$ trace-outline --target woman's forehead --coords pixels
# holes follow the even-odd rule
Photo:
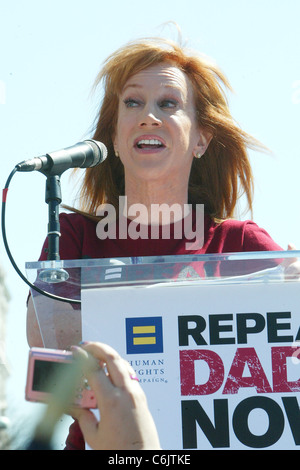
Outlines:
[[[152,86],[163,87],[167,87],[176,88],[183,92],[187,92],[191,85],[187,76],[184,72],[174,65],[166,63],[163,63],[151,66],[131,76],[126,82],[123,88],[122,93],[123,93],[129,88],[140,88]]]

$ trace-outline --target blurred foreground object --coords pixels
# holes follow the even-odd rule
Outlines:
[[[8,437],[9,419],[5,415],[6,410],[7,406],[6,395],[6,381],[9,375],[9,371],[7,363],[5,343],[6,337],[6,316],[8,308],[9,294],[6,287],[5,282],[5,276],[1,266],[0,267],[0,448],[3,450],[8,448]]]

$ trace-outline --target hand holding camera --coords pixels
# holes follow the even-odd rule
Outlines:
[[[36,436],[37,441],[50,441],[56,423],[61,415],[67,412],[77,419],[86,442],[93,450],[160,449],[159,439],[154,421],[148,407],[146,397],[131,366],[110,346],[100,343],[87,343],[80,347],[72,347],[72,352],[35,348],[30,350],[26,396],[28,400],[40,401],[48,403],[45,416],[37,427]],[[49,374],[56,379],[44,380],[52,368],[56,370],[55,375]],[[101,419],[99,420],[95,413],[88,408],[99,408]]]

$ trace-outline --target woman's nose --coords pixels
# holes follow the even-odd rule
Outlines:
[[[161,126],[162,122],[158,115],[158,112],[151,107],[150,106],[146,106],[143,110],[139,119],[139,126],[143,127],[146,126]]]

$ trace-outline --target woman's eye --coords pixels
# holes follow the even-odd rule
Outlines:
[[[160,102],[160,107],[165,108],[175,108],[178,104],[177,100],[169,99],[165,99]]]
[[[136,107],[140,105],[139,101],[131,98],[129,98],[124,100],[124,103],[127,108]]]
[[[178,104],[178,101],[174,99],[164,99],[158,102],[158,106],[161,108],[170,109],[176,108]],[[130,98],[128,98],[123,101],[127,109],[128,108],[133,108],[141,106],[144,103],[138,99]]]

